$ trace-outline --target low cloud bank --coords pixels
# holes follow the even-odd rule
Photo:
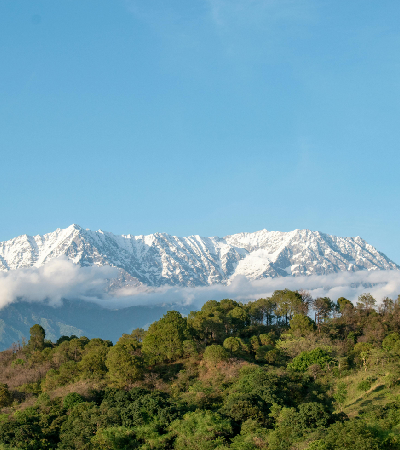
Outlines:
[[[65,257],[61,257],[51,261],[42,267],[36,268],[32,267],[5,272],[0,272],[0,309],[13,302],[20,300],[32,302],[41,302],[46,301],[52,305],[61,304],[62,298],[79,298],[94,301],[100,301],[105,295],[105,290],[110,279],[118,275],[118,270],[109,266],[97,267],[98,266],[81,267],[74,264]]]
[[[269,278],[253,281],[241,276],[236,277],[230,285],[216,285],[204,287],[169,287],[151,288],[143,286],[137,287],[125,286],[110,293],[106,291],[109,281],[118,276],[118,269],[107,266],[100,267],[96,266],[80,267],[65,258],[58,258],[39,268],[29,268],[6,272],[0,272],[0,308],[19,300],[34,302],[47,302],[53,305],[61,304],[62,299],[81,299],[97,303],[105,307],[119,308],[138,305],[175,304],[183,306],[193,305],[193,309],[199,308],[205,301],[213,299],[231,298],[242,302],[271,295],[274,290],[287,288],[292,290],[301,289],[308,290],[313,297],[327,296],[334,300],[342,296],[354,301],[361,293],[369,292],[379,301],[386,296],[395,299],[400,292],[400,271],[374,271],[344,272],[321,276]]]
[[[220,300],[226,297],[240,301],[247,301],[271,295],[275,290],[287,288],[293,290],[308,290],[313,297],[327,296],[334,300],[342,296],[352,301],[356,301],[359,295],[365,292],[369,292],[379,301],[386,296],[395,299],[400,293],[400,271],[391,271],[377,271],[343,272],[335,274],[317,276],[269,278],[258,280],[249,280],[242,276],[237,276],[230,285],[216,285],[204,287],[188,288],[177,287],[147,288],[124,287],[115,292],[115,298],[124,305],[141,304],[174,303],[199,307],[206,301],[210,299]]]

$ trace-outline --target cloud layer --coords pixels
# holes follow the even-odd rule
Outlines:
[[[252,281],[240,276],[236,277],[230,285],[216,285],[204,287],[189,288],[175,287],[166,287],[154,289],[147,289],[131,287],[122,288],[115,293],[116,299],[124,305],[137,304],[174,303],[199,307],[206,301],[210,299],[217,299],[230,298],[240,301],[246,301],[268,296],[272,294],[274,290],[287,288],[293,290],[307,289],[313,297],[328,296],[334,300],[342,296],[356,302],[358,295],[368,291],[379,301],[385,297],[396,298],[400,291],[400,271],[361,271],[359,272],[345,272],[323,276],[269,278]]]
[[[376,271],[344,272],[323,276],[272,278],[252,281],[240,276],[236,277],[230,285],[217,285],[193,288],[183,287],[170,287],[150,288],[145,286],[135,287],[124,287],[108,294],[106,289],[111,279],[118,275],[118,270],[109,266],[97,267],[98,266],[80,267],[65,258],[58,258],[39,268],[29,268],[0,273],[0,309],[15,301],[47,302],[53,305],[61,304],[62,299],[81,299],[97,303],[106,307],[118,308],[137,305],[174,304],[188,306],[193,304],[193,309],[199,308],[206,300],[229,298],[241,301],[246,301],[271,295],[274,290],[286,288],[293,290],[300,289],[307,289],[313,297],[328,296],[335,301],[341,295],[353,301],[363,292],[369,292],[379,301],[384,297],[396,298],[400,291],[400,271]]]
[[[99,267],[95,266],[85,267],[81,267],[74,264],[65,257],[61,257],[51,261],[42,267],[36,268],[32,267],[5,272],[0,272],[0,309],[15,301],[22,300],[33,302],[37,302],[48,301],[52,305],[60,304],[63,298],[80,298],[95,301],[101,301],[104,295],[109,279],[118,275],[118,270],[109,266]]]

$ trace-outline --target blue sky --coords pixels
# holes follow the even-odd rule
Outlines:
[[[394,0],[377,2],[333,0],[89,0],[50,1],[6,0],[0,2],[0,205],[1,209],[0,242],[20,234],[41,234],[76,223],[84,227],[128,234],[145,234],[162,231],[177,235],[224,235],[262,229],[287,231],[297,228],[307,228],[341,236],[361,236],[400,264],[399,152],[400,66],[399,2]]]

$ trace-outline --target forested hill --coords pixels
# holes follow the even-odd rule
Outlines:
[[[305,292],[282,290],[267,298],[243,304],[228,299],[206,302],[201,310],[184,317],[177,311],[169,311],[145,331],[139,328],[121,336],[116,343],[98,338],[63,336],[55,342],[46,339],[45,330],[37,323],[30,328],[30,340],[24,345],[16,344],[0,354],[0,449],[123,450],[133,449],[256,450],[339,450],[400,449],[400,297],[395,301],[386,298],[378,309],[375,299],[369,294],[361,295],[356,306],[342,296],[336,304],[328,298],[313,299]],[[314,320],[309,317],[311,309]]]

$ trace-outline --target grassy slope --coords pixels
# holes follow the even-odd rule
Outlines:
[[[391,370],[392,366],[384,366],[386,367],[368,368],[365,372],[364,368],[357,371],[357,372],[339,379],[347,384],[347,397],[343,407],[343,412],[347,414],[350,418],[358,415],[360,411],[372,405],[384,405],[392,401],[395,397],[400,395],[400,385],[395,385],[390,388],[386,377]],[[366,380],[368,378],[372,379],[371,388],[364,392],[357,388],[358,384],[362,381]],[[339,408],[336,412],[340,412]]]

